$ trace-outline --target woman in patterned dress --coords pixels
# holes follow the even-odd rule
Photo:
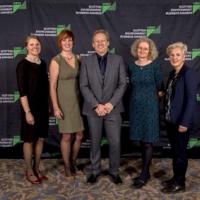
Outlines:
[[[130,107],[129,113],[130,115],[130,139],[136,141],[140,142],[142,155],[143,167],[141,172],[139,176],[133,179],[133,186],[136,188],[141,188],[147,182],[150,177],[149,167],[152,159],[153,148],[153,144],[158,141],[159,137],[159,113],[158,96],[163,94],[161,93],[162,86],[162,74],[161,69],[159,63],[155,61],[156,57],[158,56],[158,52],[154,42],[148,38],[140,38],[133,43],[131,47],[131,53],[136,59],[129,67],[131,88]]]
[[[74,43],[74,35],[71,31],[67,30],[62,30],[58,36],[58,45],[62,51],[58,55],[53,58],[50,65],[50,92],[55,116],[58,120],[59,126],[59,131],[62,135],[61,144],[61,151],[64,162],[65,168],[65,173],[66,177],[73,177],[71,176],[77,172],[76,161],[82,141],[84,128],[79,106],[79,89],[78,85],[79,65],[79,61],[78,56],[73,53],[72,50]]]

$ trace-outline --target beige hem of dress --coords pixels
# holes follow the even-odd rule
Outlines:
[[[69,130],[71,131],[65,131],[59,130],[60,135],[61,134],[63,134],[67,133],[72,134],[86,130],[83,128],[80,129],[77,129],[73,131]]]

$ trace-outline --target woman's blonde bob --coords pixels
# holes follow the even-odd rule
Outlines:
[[[180,48],[183,52],[185,55],[187,52],[187,45],[182,42],[176,42],[171,44],[167,47],[166,52],[168,56],[169,56],[172,49],[176,48]]]
[[[136,58],[138,58],[137,50],[139,45],[141,42],[145,42],[149,44],[149,54],[148,59],[152,60],[152,61],[156,59],[158,56],[158,51],[156,46],[153,40],[149,39],[150,38],[142,37],[144,38],[140,38],[136,40],[135,40],[131,46],[131,54]]]

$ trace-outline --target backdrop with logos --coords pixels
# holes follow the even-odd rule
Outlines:
[[[42,53],[41,57],[49,64],[51,58],[59,52],[56,42],[56,37],[60,31],[66,28],[72,30],[75,35],[75,43],[74,52],[82,56],[87,56],[94,53],[91,43],[91,37],[94,30],[99,29],[106,29],[110,34],[110,52],[117,54],[122,55],[126,64],[131,63],[133,59],[130,53],[130,47],[134,40],[140,37],[148,37],[154,40],[159,50],[159,60],[162,66],[165,81],[170,70],[168,58],[165,52],[167,45],[176,41],[182,41],[188,45],[188,50],[186,62],[189,66],[195,69],[199,80],[199,84],[196,98],[198,105],[195,115],[195,124],[192,137],[190,138],[189,148],[200,146],[199,136],[200,134],[200,42],[199,38],[200,32],[200,1],[196,0],[148,0],[118,0],[114,1],[104,0],[24,0],[1,0],[0,5],[0,100],[0,149],[5,152],[17,154],[19,151],[10,151],[23,143],[20,139],[20,108],[19,95],[16,82],[16,64],[26,55],[26,50],[24,46],[24,42],[27,35],[32,34],[39,36],[42,42]],[[56,119],[50,114],[49,124],[50,128],[49,133],[49,138],[46,139],[46,148],[44,157],[54,157],[59,151],[59,144],[60,136],[58,132]],[[126,106],[126,111],[123,115],[122,136],[122,154],[125,155],[132,153],[133,149],[128,136],[129,123],[128,118],[128,111],[129,91],[128,89],[124,97],[124,102]],[[169,146],[164,126],[161,119],[161,136],[159,142],[155,145],[164,149],[169,148]],[[87,127],[85,133],[85,138],[82,145],[82,152],[87,152],[90,146],[90,141],[88,137]],[[106,137],[102,138],[102,146],[107,145]],[[162,103],[161,105],[161,117],[162,115]]]

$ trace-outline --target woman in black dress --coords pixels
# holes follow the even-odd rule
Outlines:
[[[18,63],[16,71],[17,75],[17,80],[18,88],[20,95],[20,99],[22,107],[21,122],[21,138],[24,142],[23,147],[24,158],[26,165],[26,176],[27,180],[33,184],[37,184],[44,180],[48,178],[40,173],[39,167],[40,159],[43,148],[44,139],[48,134],[48,101],[49,97],[48,84],[48,78],[46,66],[45,62],[38,57],[41,51],[41,43],[38,37],[32,35],[27,37],[25,46],[26,46],[28,52],[26,57]],[[34,153],[34,163],[32,160],[32,156]]]

